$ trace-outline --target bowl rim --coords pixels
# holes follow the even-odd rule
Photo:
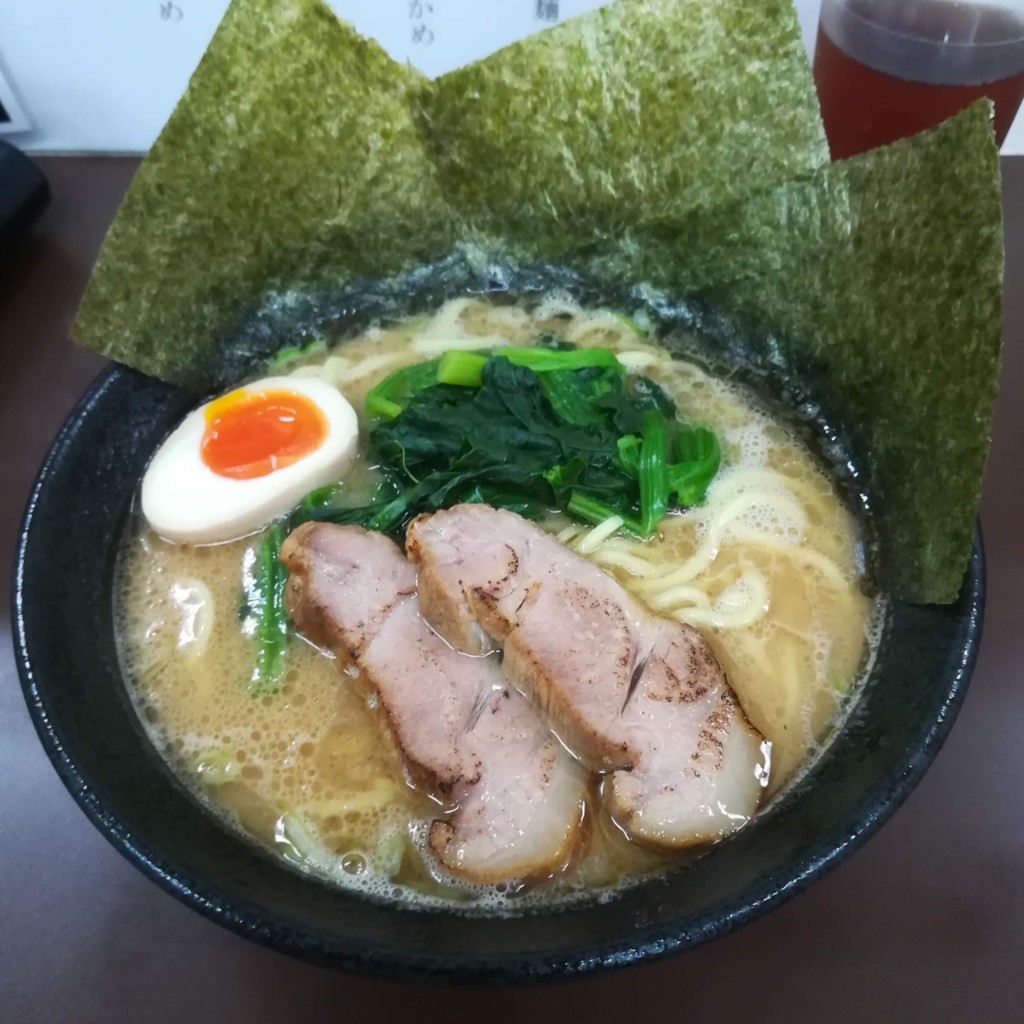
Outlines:
[[[137,839],[113,811],[106,809],[61,741],[60,732],[33,664],[25,615],[27,552],[39,505],[80,423],[103,401],[108,388],[124,379],[143,375],[114,363],[99,374],[69,413],[50,446],[30,492],[20,527],[12,574],[12,616],[14,656],[26,705],[41,744],[68,792],[103,837],[136,868],[188,907],[235,933],[306,961],[378,977],[467,982],[517,982],[565,979],[660,959],[728,933],[787,901],[840,864],[885,824],[921,779],[946,740],[964,700],[978,654],[984,622],[986,571],[980,517],[961,591],[967,606],[965,639],[958,662],[914,746],[844,819],[847,826],[817,837],[804,853],[773,873],[763,886],[745,889],[743,897],[725,898],[706,914],[715,920],[697,930],[681,929],[679,921],[660,924],[613,942],[596,942],[566,955],[541,950],[473,956],[433,956],[404,947],[369,949],[352,941],[332,940],[330,950],[312,948],[296,929],[264,918],[232,902],[202,881],[169,866]],[[572,906],[558,913],[572,914]]]

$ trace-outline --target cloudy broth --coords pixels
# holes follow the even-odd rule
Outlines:
[[[603,809],[595,781],[586,802],[583,841],[570,863],[553,877],[524,885],[477,886],[446,876],[425,849],[425,833],[443,807],[410,783],[375,700],[358,677],[340,672],[333,657],[296,636],[291,640],[282,688],[275,696],[250,696],[254,646],[238,614],[244,574],[252,570],[255,537],[204,547],[166,543],[135,517],[122,545],[116,601],[121,655],[139,713],[153,740],[189,787],[217,814],[299,868],[370,896],[415,905],[446,904],[496,913],[605,895],[695,854],[655,852],[629,840]],[[431,317],[373,330],[293,369],[295,373],[322,376],[338,386],[360,414],[361,438],[368,434],[362,406],[367,392],[396,368],[435,357],[447,346],[528,345],[545,330],[584,346],[607,346],[666,389],[686,418],[708,424],[721,438],[724,463],[703,507],[664,518],[657,536],[647,543],[612,536],[591,550],[588,528],[554,515],[544,525],[569,546],[579,548],[651,608],[697,627],[708,639],[751,721],[772,744],[768,800],[818,752],[851,701],[871,656],[877,607],[862,591],[859,527],[818,462],[787,427],[774,421],[744,389],[675,359],[614,314],[582,311],[566,299],[551,297],[530,308],[456,299]],[[372,485],[373,471],[361,461],[345,481],[355,500]]]

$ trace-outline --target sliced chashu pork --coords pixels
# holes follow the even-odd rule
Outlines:
[[[745,823],[756,810],[767,774],[767,745],[748,721],[706,641],[690,627],[653,615],[608,575],[520,516],[483,505],[463,505],[414,520],[407,531],[406,548],[419,567],[419,593],[424,615],[443,636],[462,650],[479,653],[501,643],[507,677],[547,711],[562,738],[590,767],[609,772],[602,792],[612,814],[634,838],[672,848],[718,839]]]
[[[335,651],[343,662],[356,666],[374,689],[412,774],[424,781],[457,809],[431,825],[428,844],[450,872],[482,883],[546,875],[564,866],[579,835],[584,785],[583,773],[573,764],[525,698],[507,683],[495,658],[469,657],[454,650],[423,621],[416,596],[416,573],[395,544],[383,536],[357,527],[310,523],[297,528],[282,546],[281,559],[291,572],[285,598],[295,623],[312,640]]]

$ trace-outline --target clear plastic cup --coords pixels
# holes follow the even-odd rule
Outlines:
[[[995,102],[995,131],[999,145],[1005,137],[1024,96],[1024,0],[1009,2],[960,2],[956,0],[823,0],[814,63],[814,72],[833,160],[841,159],[922,131],[943,121],[984,95]]]

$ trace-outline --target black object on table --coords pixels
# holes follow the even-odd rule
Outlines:
[[[23,235],[42,212],[49,201],[50,191],[47,179],[31,160],[10,143],[0,140],[0,261],[4,260],[13,250],[18,238]]]

